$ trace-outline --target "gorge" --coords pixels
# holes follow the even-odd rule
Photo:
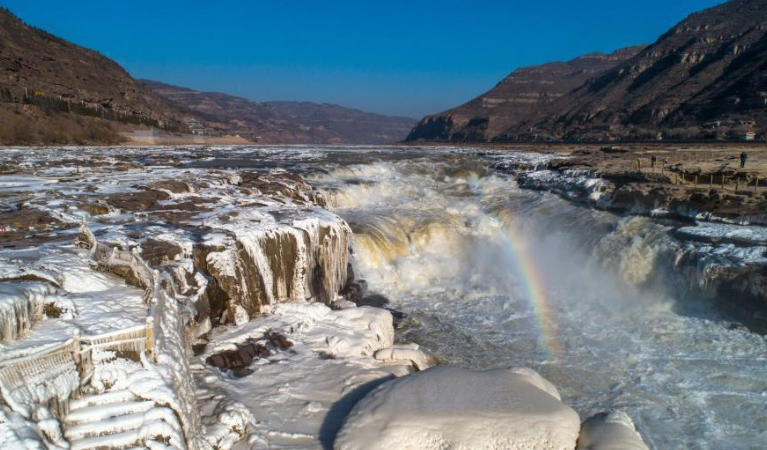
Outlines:
[[[81,448],[162,442],[188,448],[267,446],[271,448],[330,448],[346,417],[370,418],[359,399],[384,381],[438,364],[477,370],[529,367],[542,374],[581,419],[633,424],[651,449],[758,447],[762,441],[765,348],[763,276],[767,239],[761,227],[653,214],[635,215],[592,208],[579,195],[607,205],[614,194],[594,172],[549,170],[563,156],[546,152],[384,147],[215,147],[209,148],[111,149],[107,148],[8,150],[3,158],[3,248],[1,255],[3,398],[16,405],[2,413],[15,430],[36,429],[40,440]],[[9,369],[71,347],[73,334],[93,362],[56,363],[39,373],[28,365],[24,384],[12,384]],[[360,448],[345,430],[339,448]],[[90,155],[88,166],[70,157]],[[123,413],[106,421],[103,410]],[[154,419],[133,425],[134,415]]]

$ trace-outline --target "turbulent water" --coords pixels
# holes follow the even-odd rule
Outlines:
[[[371,292],[389,298],[391,307],[406,314],[397,333],[402,342],[416,342],[449,363],[477,369],[517,366],[532,366],[556,384],[566,401],[584,417],[614,408],[631,414],[644,438],[655,449],[762,449],[767,441],[767,344],[762,336],[730,322],[708,301],[697,298],[690,279],[672,268],[681,244],[669,232],[675,224],[635,217],[622,217],[572,204],[551,194],[520,189],[512,177],[490,170],[483,157],[453,150],[429,154],[388,149],[304,151],[286,152],[282,161],[270,164],[301,171],[329,196],[330,208],[347,221],[354,232],[355,275],[366,280]],[[244,154],[241,159],[221,158],[214,161],[219,167],[264,164],[260,155]]]
[[[384,154],[356,164],[345,161],[330,165],[329,173],[313,175],[313,182],[328,191],[333,209],[352,226],[358,276],[365,278],[371,290],[390,299],[394,308],[408,314],[399,331],[400,340],[419,343],[450,363],[478,369],[523,365],[537,368],[560,388],[566,400],[584,416],[607,409],[621,409],[631,414],[645,438],[655,449],[761,449],[767,439],[767,417],[765,359],[767,345],[762,337],[722,319],[709,303],[687,296],[686,281],[670,269],[678,244],[668,234],[669,225],[642,218],[623,218],[574,205],[549,194],[519,189],[511,178],[490,171],[478,157],[451,154],[403,159]]]

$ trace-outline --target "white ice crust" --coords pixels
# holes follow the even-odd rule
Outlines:
[[[643,441],[640,435],[636,430],[634,423],[628,415],[622,412],[609,412],[595,415],[584,422],[578,442],[577,450],[649,450],[649,448]]]
[[[334,444],[335,450],[365,450],[404,449],[439,450],[447,448],[457,450],[507,449],[512,450],[573,450],[578,437],[580,421],[576,412],[561,402],[556,388],[531,369],[499,369],[482,372],[447,366],[440,366],[410,376],[389,381],[369,394],[357,404],[346,421]]]

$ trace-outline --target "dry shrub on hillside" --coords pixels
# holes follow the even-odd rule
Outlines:
[[[11,145],[22,145],[34,143],[36,137],[32,125],[26,116],[17,111],[3,111],[0,115],[0,143]]]
[[[33,106],[27,105],[0,105],[0,145],[56,145],[117,144],[125,141],[112,127],[109,122],[98,118],[80,116],[72,114],[43,111]]]

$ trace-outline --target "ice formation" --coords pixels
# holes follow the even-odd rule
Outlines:
[[[269,353],[248,365],[246,375],[238,377],[211,367],[198,375],[198,385],[210,394],[203,395],[204,410],[216,411],[215,404],[241,405],[233,410],[245,409],[251,412],[250,422],[245,423],[253,433],[251,440],[272,448],[328,446],[353,403],[374,386],[394,376],[404,376],[415,370],[410,359],[385,362],[378,361],[374,356],[393,345],[392,315],[383,309],[353,306],[339,310],[332,310],[323,304],[302,302],[294,304],[279,304],[268,307],[264,314],[243,325],[222,327],[213,330],[203,358],[234,348],[239,343],[246,341],[262,343]],[[284,335],[292,344],[289,349],[281,349],[270,344],[267,336],[270,332]],[[426,356],[411,348],[413,360],[424,360]],[[213,402],[216,395],[223,398]]]
[[[208,448],[331,448],[397,448],[451,445],[455,448],[529,448],[543,438],[543,448],[574,448],[579,429],[577,415],[559,401],[558,388],[576,411],[609,410],[617,403],[631,414],[656,448],[708,445],[719,450],[726,442],[761,443],[756,427],[766,417],[761,399],[764,338],[673,301],[677,295],[763,299],[766,233],[760,228],[706,223],[694,227],[652,217],[620,219],[611,214],[571,206],[559,196],[610,210],[615,199],[609,183],[586,171],[555,172],[544,169],[553,156],[451,149],[321,148],[223,148],[7,149],[0,159],[29,173],[0,177],[3,194],[15,200],[0,207],[17,221],[0,236],[16,245],[0,251],[0,372],[4,375],[0,438],[19,446],[130,446]],[[628,417],[615,413],[584,423],[579,446],[592,449],[645,448]],[[534,372],[499,370],[481,373],[443,366],[421,372],[436,362],[421,347],[463,367],[491,368],[530,364],[557,384],[557,389]],[[540,269],[538,291],[514,269],[521,264]],[[39,355],[59,351],[64,359],[44,368]],[[205,362],[220,354],[235,355],[219,367]],[[79,344],[87,361],[72,359]],[[75,170],[73,154],[88,162]],[[26,212],[43,222],[24,224]],[[395,341],[393,311],[400,327]],[[21,370],[4,371],[6,361]],[[20,366],[27,356],[37,364]]]
[[[528,369],[500,369],[484,372],[476,372],[455,367],[440,366],[383,384],[357,404],[345,423],[334,444],[336,450],[368,450],[400,448],[437,449],[458,449],[563,450],[573,450],[579,433],[580,423],[577,413],[561,402],[557,390],[537,373]]]
[[[611,412],[596,415],[588,419],[583,423],[578,441],[578,450],[649,450],[649,448],[644,442],[639,434],[636,430],[634,423],[628,415],[622,412]]]

